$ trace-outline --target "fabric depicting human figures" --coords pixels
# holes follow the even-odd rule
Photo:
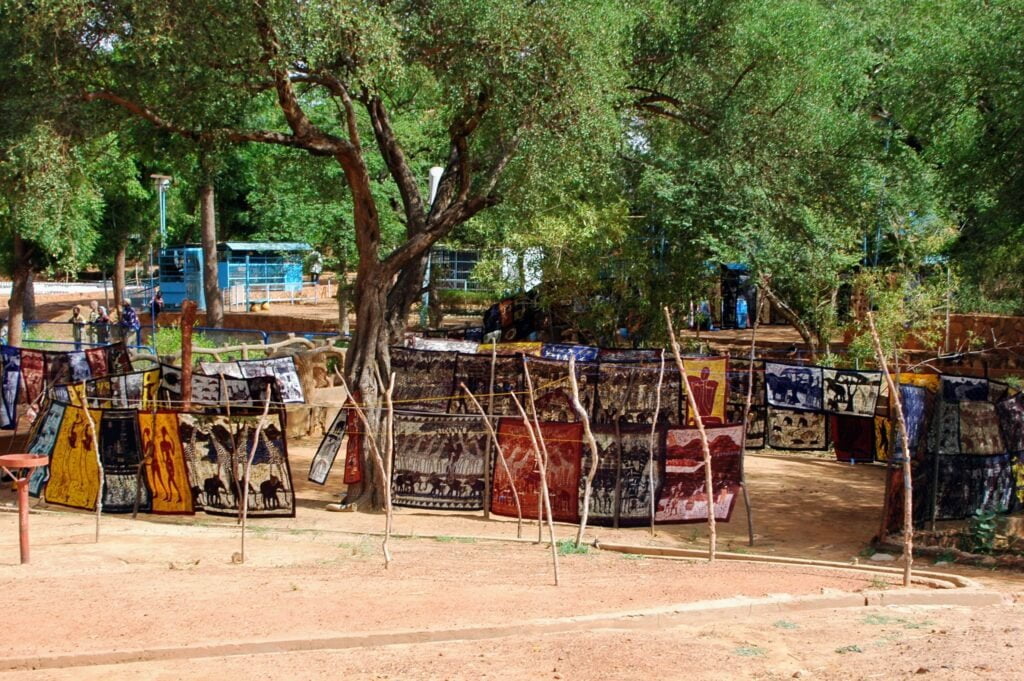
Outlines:
[[[572,392],[569,379],[569,366],[567,362],[529,357],[524,357],[525,365],[529,370],[534,390],[533,398],[540,421],[561,422],[576,422],[579,418],[572,404]],[[592,414],[598,379],[598,365],[594,363],[576,363],[575,368],[581,403],[588,415]],[[527,398],[522,404],[532,416]]]
[[[94,347],[88,348],[84,351],[86,359],[89,365],[91,378],[97,378],[105,376],[109,374],[108,357],[108,350],[104,347]]]
[[[454,393],[458,397],[452,401],[452,413],[477,414],[476,409],[464,394],[459,386],[464,383],[485,409],[494,416],[512,416],[518,413],[509,393],[521,393],[523,389],[522,365],[520,357],[496,355],[494,359],[494,395],[492,404],[488,395],[490,388],[491,362],[492,358],[490,354],[473,355],[460,353],[457,357],[454,386]]]
[[[677,368],[667,359],[662,380],[659,405],[658,392],[658,381],[661,370],[660,362],[652,363],[600,363],[598,367],[597,394],[597,403],[594,415],[597,423],[611,424],[617,421],[628,424],[651,424],[657,407],[659,424],[680,425],[683,406],[680,376]]]
[[[0,371],[2,371],[2,379],[0,379],[0,428],[16,430],[18,418],[17,404],[20,392],[21,378],[21,354],[18,348],[6,346],[0,346]]]
[[[823,378],[822,369],[816,366],[787,364],[765,361],[766,379],[766,395],[768,404],[781,409],[816,411],[821,410],[823,405]]]
[[[471,415],[427,415],[396,413],[394,417],[395,449],[392,483],[392,501],[397,506],[443,510],[482,510],[485,485],[485,452],[489,440],[483,417]]]
[[[138,493],[139,510],[146,511],[150,509],[151,495],[144,475],[139,474],[143,451],[138,431],[137,410],[104,410],[99,421],[100,439],[100,454],[104,477],[103,494],[103,511],[111,513],[132,513]]]
[[[812,412],[787,410],[769,406],[767,412],[768,444],[772,449],[791,450],[823,450],[827,448],[827,422],[825,414]]]
[[[1004,454],[1007,450],[1003,442],[995,405],[988,402],[960,402],[959,407],[960,453],[986,456],[991,455]]]
[[[454,380],[458,352],[425,351],[394,347],[391,351],[391,367],[395,375],[395,385],[393,400],[396,408],[441,413],[448,412],[450,401],[454,392]]]
[[[90,426],[84,409],[67,405],[51,457],[50,479],[46,487],[46,499],[48,503],[89,510],[94,510],[99,494],[99,467],[96,451],[96,434]],[[94,424],[98,424],[101,417],[101,411],[90,411]]]
[[[137,416],[144,456],[148,462],[144,465],[145,480],[151,493],[151,512],[155,514],[172,515],[192,515],[195,511],[191,482],[189,478],[176,413],[163,411],[153,412],[139,411]]]
[[[648,426],[623,424],[619,427],[617,436],[615,425],[597,425],[592,428],[599,452],[598,469],[592,484],[588,522],[595,525],[613,526],[617,507],[620,526],[649,525],[651,509],[651,474],[650,455],[651,433]],[[582,516],[586,479],[590,467],[591,453],[588,445],[584,444],[582,451],[579,493],[579,512]],[[658,429],[654,437],[654,491],[660,484],[658,467],[664,438],[664,429]]]
[[[1008,451],[1016,453],[1024,452],[1024,393],[1020,393],[997,404],[997,411],[999,415],[1001,431]]]
[[[28,453],[49,456],[53,454],[58,438],[65,411],[65,405],[57,402],[49,402],[45,407],[32,432],[29,440]],[[28,487],[29,495],[38,498],[41,494],[50,477],[50,465],[33,468]]]
[[[21,349],[21,370],[25,389],[26,401],[30,403],[35,403],[42,392],[44,384],[44,361],[42,352],[37,350]]]
[[[321,440],[311,462],[307,478],[311,482],[320,485],[324,485],[332,469],[338,453],[346,440],[348,416],[349,409],[343,408],[338,410],[337,414]]]
[[[831,413],[855,416],[869,417],[874,415],[880,390],[881,372],[844,370],[826,368],[822,370],[824,393],[824,408]]]
[[[886,461],[893,455],[892,444],[892,438],[893,434],[892,423],[888,418],[880,416],[874,416],[875,438],[875,456],[877,461]]]
[[[848,463],[867,463],[875,460],[875,427],[873,417],[866,418],[839,414],[832,414],[829,418],[829,434],[833,443],[837,461]]]
[[[554,520],[564,522],[578,522],[578,485],[580,470],[582,423],[541,423],[541,431],[548,450],[547,481],[550,503]],[[498,438],[520,498],[524,518],[536,519],[541,490],[540,474],[529,433],[520,419],[502,418],[498,428]],[[516,517],[516,509],[510,481],[501,465],[494,468],[491,511],[495,514]]]
[[[709,513],[709,501],[707,497],[702,442],[697,428],[668,429],[666,434],[664,471],[658,496],[655,523],[682,523],[706,521]],[[711,465],[713,498],[712,503],[716,521],[729,522],[741,484],[741,449],[742,425],[705,428],[711,457]]]
[[[762,405],[752,405],[747,415],[747,428],[745,445],[747,450],[755,450],[764,448],[766,443],[766,407]],[[726,419],[728,424],[735,424],[742,423],[745,403],[737,403],[729,402],[727,406]]]
[[[687,383],[683,387],[691,392],[705,426],[721,425],[725,423],[726,413],[726,399],[728,391],[728,359],[724,357],[712,358],[698,357],[700,358],[684,358],[684,364],[687,375]],[[696,421],[690,410],[689,399],[684,398],[687,411],[687,425],[695,425]]]

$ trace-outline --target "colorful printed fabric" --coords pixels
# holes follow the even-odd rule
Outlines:
[[[745,447],[748,450],[755,450],[764,448],[766,443],[766,410],[765,406],[752,405],[747,416],[747,423]],[[745,407],[745,403],[731,403],[727,404],[727,424],[738,424],[743,422],[743,414]]]
[[[980,511],[985,512],[1005,513],[1011,510],[1014,500],[1015,481],[1010,455],[984,456],[931,456],[920,468],[920,474],[915,476],[915,488],[920,491],[923,501],[931,498],[931,482],[934,472],[931,467],[937,461],[939,467],[937,472],[938,486],[934,493],[935,517],[939,520],[951,520],[967,518]],[[929,504],[915,505],[915,519],[919,524],[925,520],[920,509],[929,508]]]
[[[651,432],[649,427],[638,425],[622,425],[618,429],[611,425],[594,426],[593,433],[599,451],[597,472],[592,483],[588,521],[594,525],[613,526],[633,526],[650,524],[652,485],[651,474],[654,473],[653,490],[657,490],[660,483],[658,467],[665,430],[659,429],[654,435],[653,469],[651,465]],[[582,452],[579,492],[579,512],[582,516],[586,485],[586,478],[590,470],[591,454],[589,447],[585,445]]]
[[[875,426],[873,418],[866,418],[855,416],[832,414],[829,420],[829,433],[833,443],[837,460],[846,463],[870,462],[875,460]]]
[[[683,411],[680,375],[677,368],[669,363],[665,365],[663,375],[661,363],[601,363],[598,367],[597,392],[597,405],[594,413],[596,422],[609,424],[617,422],[629,424],[650,424],[657,410],[657,423],[671,425],[680,425]],[[659,378],[661,379],[660,398],[658,388]]]
[[[93,347],[85,350],[84,353],[89,366],[91,377],[96,378],[108,375],[109,373],[108,357],[109,353],[106,347]]]
[[[823,375],[821,367],[813,366],[794,365],[771,362],[765,362],[767,399],[768,404],[781,409],[817,411],[823,408]]]
[[[347,423],[346,428],[347,441],[345,445],[345,456],[343,482],[347,484],[355,484],[361,482],[363,478],[363,465],[362,447],[363,439],[361,422],[355,409],[348,409]],[[355,400],[360,399],[356,393]]]
[[[479,344],[477,352],[481,354],[492,354],[492,348],[496,347],[496,353],[499,355],[510,355],[521,354],[540,357],[542,350],[542,343],[538,342],[506,342],[508,343],[488,344]]]
[[[151,507],[151,494],[141,469],[143,451],[138,431],[137,410],[107,410],[102,413],[99,423],[100,433],[100,456],[103,469],[103,511],[111,513],[132,513],[137,501],[139,510],[148,511]]]
[[[827,448],[826,427],[826,416],[822,413],[787,410],[769,406],[767,412],[768,444],[772,449],[789,450],[823,450]]]
[[[419,415],[396,413],[394,419],[395,454],[392,482],[392,497],[394,505],[442,510],[481,510],[483,506],[485,460],[489,439],[483,417],[470,415]]]
[[[960,453],[986,456],[1003,454],[1007,451],[1002,439],[997,412],[995,406],[988,402],[960,402],[959,407]]]
[[[457,397],[452,403],[452,413],[476,414],[477,410],[463,392],[460,385],[464,383],[490,415],[505,416],[513,416],[518,414],[510,393],[521,393],[523,389],[522,362],[518,356],[494,356],[494,391],[493,401],[489,395],[492,357],[488,355],[472,355],[460,353],[457,359],[455,377],[455,393]]]
[[[916,455],[920,447],[923,437],[927,431],[932,395],[926,387],[910,384],[901,384],[899,388],[902,409],[912,456]],[[893,445],[897,458],[902,458],[903,448],[902,436],[893,443]]]
[[[948,402],[977,401],[988,401],[988,379],[962,376],[941,375],[942,399]]]
[[[479,343],[465,340],[431,338],[413,337],[412,342],[410,347],[417,350],[458,352],[468,354],[473,354],[478,353]]]
[[[838,414],[869,417],[875,414],[882,376],[881,372],[873,372],[830,369],[826,368],[822,371],[824,390],[824,408],[831,413]]]
[[[36,423],[29,439],[28,453],[52,457],[57,443],[66,408],[64,404],[49,402]],[[30,477],[28,488],[29,495],[38,498],[50,477],[50,465],[34,468]]]
[[[597,347],[580,345],[555,343],[543,343],[541,350],[541,357],[547,359],[567,361],[572,356],[578,362],[592,362],[598,359],[599,350]]]
[[[22,375],[21,368],[21,354],[18,348],[4,345],[0,347],[0,371],[3,375],[0,379],[0,428],[5,429],[16,430],[18,418],[17,404],[19,396]]]
[[[195,511],[192,486],[190,482],[179,430],[177,414],[172,412],[137,412],[137,419],[146,463],[144,469],[147,487],[151,492],[151,512],[155,514],[176,515],[192,515]]]
[[[684,358],[684,367],[687,374],[687,384],[683,387],[692,393],[698,411],[705,426],[721,425],[725,423],[726,415],[726,399],[728,391],[728,358]],[[696,421],[689,407],[689,399],[687,399],[687,425],[694,425]]]
[[[44,361],[42,352],[37,350],[21,349],[21,368],[27,402],[34,403],[40,398],[44,385]]]
[[[397,408],[440,413],[449,412],[449,404],[454,393],[454,379],[458,353],[454,352],[420,351],[407,348],[393,347],[391,351],[391,367],[395,375],[394,403]]]
[[[91,367],[84,351],[67,352],[68,363],[70,367],[70,381],[76,383],[90,379],[92,375]]]
[[[569,365],[565,362],[529,357],[523,357],[533,386],[533,399],[538,417],[541,421],[572,423],[578,421],[579,417],[572,403],[572,391],[569,378]],[[581,403],[588,415],[592,415],[598,379],[598,364],[576,363],[575,370]],[[528,395],[522,405],[532,417]]]
[[[897,375],[897,383],[904,385],[911,385],[924,388],[934,393],[940,392],[941,384],[941,377],[937,374],[901,373]]]
[[[553,518],[557,521],[576,523],[578,519],[582,423],[540,423],[540,430],[548,451],[547,474],[546,479]],[[541,497],[541,484],[540,473],[530,436],[521,420],[504,418],[499,422],[498,439],[521,502],[523,518],[537,519]],[[502,466],[496,466],[494,475],[491,511],[497,515],[516,516],[512,484]]]
[[[51,456],[50,469],[50,479],[46,486],[46,500],[49,503],[88,510],[93,510],[99,497],[100,473],[96,450],[96,435],[85,414],[85,409],[67,405]],[[92,424],[98,424],[102,415],[101,411],[91,411]]]
[[[273,377],[277,380],[281,401],[287,404],[300,404],[306,401],[293,357],[287,356],[277,358],[257,360],[242,360],[238,362],[243,378]]]
[[[112,374],[122,374],[132,372],[133,368],[129,352],[123,340],[104,347],[108,355],[107,361],[108,367],[108,372]]]
[[[703,450],[698,428],[668,429],[666,436],[664,472],[654,520],[659,523],[680,523],[704,521],[708,518],[709,506],[706,490]],[[741,457],[742,425],[705,428],[710,450],[714,514],[717,521],[726,522],[730,519],[741,484]]]
[[[44,367],[44,381],[47,386],[65,385],[71,382],[71,366],[68,353],[64,352],[59,352],[43,351]]]
[[[346,440],[347,430],[348,409],[342,408],[337,413],[330,426],[326,431],[312,459],[307,479],[315,484],[324,485],[331,471],[338,453]]]

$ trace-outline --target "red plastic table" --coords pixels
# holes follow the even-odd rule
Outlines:
[[[0,468],[16,482],[18,496],[20,557],[22,564],[28,564],[30,557],[28,531],[29,525],[28,486],[31,470],[49,464],[49,457],[31,454],[9,454],[0,456]],[[22,476],[18,476],[20,471],[29,471]]]

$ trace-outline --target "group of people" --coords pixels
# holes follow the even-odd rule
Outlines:
[[[80,305],[74,306],[69,321],[72,325],[72,332],[76,350],[80,350],[83,342],[83,332],[89,344],[106,344],[114,340],[123,339],[131,341],[134,333],[135,344],[141,345],[141,324],[137,313],[129,301],[125,300],[119,315],[116,311],[110,315],[106,308],[94,300],[90,302],[88,317],[83,316]],[[150,303],[150,309],[154,322],[164,306],[162,294],[158,289]]]

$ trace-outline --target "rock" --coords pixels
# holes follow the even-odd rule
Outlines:
[[[891,562],[895,560],[894,556],[890,554],[878,552],[870,556],[870,560],[878,562]]]
[[[810,676],[809,672],[805,670],[797,670],[792,674],[792,678],[806,678]]]
[[[920,667],[916,670],[915,674],[924,674],[929,673],[929,669],[925,667]]]

